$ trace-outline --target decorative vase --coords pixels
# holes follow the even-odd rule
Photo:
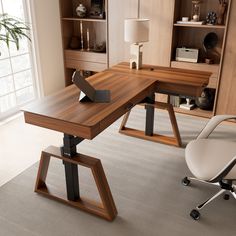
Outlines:
[[[201,109],[206,110],[212,110],[214,105],[215,94],[215,90],[214,89],[206,88],[202,91],[202,92],[200,97],[197,97],[195,101],[197,106]]]
[[[192,0],[192,21],[196,22],[200,20],[200,8],[201,0]]]
[[[86,17],[86,16],[87,9],[86,8],[83,4],[79,4],[79,5],[76,9],[77,16],[80,18],[82,18]]]

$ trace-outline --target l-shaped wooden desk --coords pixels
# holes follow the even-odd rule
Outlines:
[[[150,137],[153,136],[154,106],[154,93],[181,94],[191,96],[199,96],[202,90],[208,83],[211,73],[178,69],[169,68],[145,65],[141,70],[131,70],[128,63],[121,63],[111,68],[88,78],[88,81],[97,89],[107,89],[111,91],[111,103],[82,103],[78,102],[79,92],[78,88],[74,85],[69,86],[53,95],[45,98],[29,106],[24,109],[25,122],[30,124],[58,131],[64,133],[63,147],[59,148],[51,146],[42,152],[35,189],[35,191],[53,199],[63,202],[111,221],[117,216],[117,211],[102,165],[100,160],[92,157],[77,153],[76,146],[85,139],[91,140],[123,115],[131,110],[137,104],[141,102],[146,102],[146,128],[144,136]],[[63,160],[65,168],[67,195],[51,189],[46,183],[46,177],[51,156]],[[82,198],[79,191],[78,170],[78,164],[91,169],[101,198],[101,203],[95,203],[90,200]]]

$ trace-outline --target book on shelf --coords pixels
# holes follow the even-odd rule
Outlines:
[[[169,100],[169,101],[171,105],[172,103],[173,107],[180,107],[180,105],[183,100],[184,99],[179,96],[170,95]]]
[[[197,22],[193,21],[178,21],[175,23],[179,24],[183,24],[196,25],[202,25],[206,23],[203,21],[195,21]]]

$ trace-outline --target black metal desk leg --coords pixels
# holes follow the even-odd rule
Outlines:
[[[76,164],[71,163],[64,161],[63,162],[63,163],[65,167],[65,174],[66,180],[67,196],[68,200],[75,201],[79,199],[80,197],[79,186],[78,167]],[[62,154],[64,157],[71,158],[77,154],[76,149],[76,145],[84,139],[76,137],[66,134],[64,134],[63,143],[64,144],[62,148],[61,147]]]
[[[145,106],[146,112],[146,122],[145,131],[145,135],[150,136],[154,135],[153,134],[154,122],[154,110],[155,110],[154,106],[147,106],[149,105]],[[146,103],[153,104],[155,103],[155,95],[153,92],[153,94],[146,98]]]

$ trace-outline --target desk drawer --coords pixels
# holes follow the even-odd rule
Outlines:
[[[97,53],[84,51],[72,50],[65,50],[65,59],[68,60],[76,60],[81,61],[92,62],[106,64],[107,62],[107,54],[105,53]]]
[[[75,60],[69,59],[68,58],[65,62],[66,67],[69,68],[75,69],[86,70],[90,71],[99,72],[104,70],[107,69],[107,64],[98,63],[82,61]]]

